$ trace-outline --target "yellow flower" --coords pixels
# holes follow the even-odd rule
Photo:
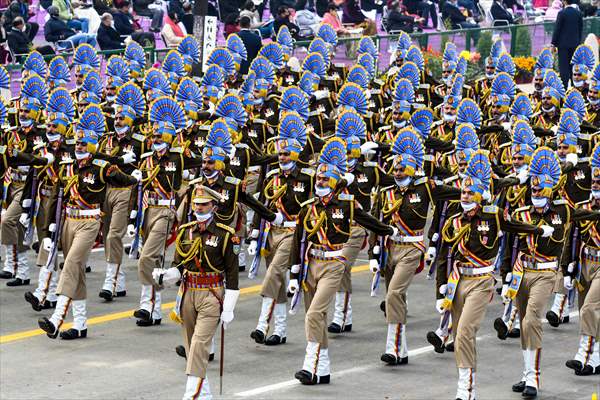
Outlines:
[[[515,65],[518,69],[530,72],[533,70],[535,63],[535,59],[532,57],[514,57],[513,60],[515,64]]]

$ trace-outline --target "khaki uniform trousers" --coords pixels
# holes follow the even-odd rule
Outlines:
[[[103,236],[104,240],[105,256],[107,263],[121,265],[123,257],[123,238],[126,233],[127,226],[129,219],[129,207],[131,195],[131,188],[120,188],[110,187],[107,191],[103,209],[105,214],[103,218]]]
[[[49,253],[41,247],[42,239],[47,238],[45,230],[51,223],[55,223],[55,214],[53,213],[52,206],[53,202],[51,198],[40,194],[39,207],[36,218],[36,229],[38,237],[38,240],[40,244],[36,262],[36,265],[43,266],[46,264]]]
[[[583,286],[584,290],[579,292],[579,300],[580,334],[595,337],[598,341],[600,338],[600,263],[587,260],[584,259],[581,268],[580,284]]]
[[[94,218],[76,219],[67,217],[62,230],[61,239],[63,252],[65,260],[63,270],[60,276],[57,288],[57,294],[66,296],[73,300],[85,300],[87,296],[85,274],[86,263],[100,228],[100,220]]]
[[[476,340],[477,332],[485,315],[487,307],[493,295],[494,283],[494,279],[492,276],[482,277],[468,277],[462,276],[459,281],[453,301],[451,311],[454,330],[454,337],[456,364],[458,368],[472,368],[475,372],[476,368]]]
[[[407,316],[407,312],[406,293],[418,267],[423,253],[414,247],[416,246],[402,244],[400,245],[393,243],[388,251],[388,260],[384,274],[388,284],[385,302],[386,306],[386,320],[388,324],[406,324]]]
[[[345,244],[343,248],[343,255],[346,260],[345,268],[340,287],[338,291],[348,293],[352,293],[351,271],[358,255],[365,243],[365,239],[367,236],[367,231],[359,225],[353,224],[351,228],[351,234],[349,239]]]
[[[266,259],[267,271],[262,284],[261,296],[275,299],[276,304],[287,303],[287,274],[290,264],[290,255],[294,233],[294,229],[277,227],[272,226],[268,236],[268,248],[270,252]]]
[[[176,192],[177,196],[180,200],[180,203],[177,209],[177,220],[182,224],[187,223],[187,215],[189,210],[188,205],[189,207],[188,200],[187,191],[189,187],[189,181],[182,180],[180,189]]]
[[[163,254],[165,248],[168,232],[172,226],[175,215],[173,211],[168,207],[159,207],[149,206],[145,211],[143,229],[143,244],[138,265],[138,273],[141,284],[149,286],[156,285],[152,277],[152,270],[159,267],[160,259]]]
[[[304,292],[304,298],[306,314],[305,319],[305,326],[306,338],[308,342],[315,342],[320,344],[322,348],[328,348],[327,317],[327,313],[338,289],[344,272],[345,264],[339,260],[335,259],[330,259],[324,260],[311,257],[309,261],[308,271],[308,275],[305,283],[307,288]]]
[[[183,336],[187,357],[186,374],[202,378],[206,378],[206,372],[212,339],[215,333],[219,323],[221,311],[220,299],[223,299],[224,293],[224,288],[216,288],[212,290],[201,290],[187,289],[182,300],[181,311],[181,316],[183,320]],[[220,296],[219,300],[216,296]]]
[[[0,225],[1,239],[1,244],[9,246],[16,245],[18,246],[18,252],[23,252],[28,249],[23,244],[25,230],[23,226],[19,223],[19,219],[22,212],[22,208],[20,203],[22,198],[24,183],[20,183],[12,182],[8,189],[7,204],[8,205],[6,211],[2,217]]]
[[[515,299],[521,323],[521,345],[523,350],[536,350],[542,348],[542,337],[543,333],[542,322],[542,318],[544,318],[547,305],[555,284],[556,275],[556,271],[540,271],[525,269],[521,283]]]

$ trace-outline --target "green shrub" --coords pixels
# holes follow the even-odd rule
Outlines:
[[[488,31],[483,31],[480,36],[476,47],[478,52],[481,56],[481,63],[488,57],[492,46],[492,32]]]
[[[521,27],[516,27],[515,30],[513,39],[515,42],[513,47],[515,52],[514,56],[518,56],[527,57],[532,55],[531,53],[532,49],[531,36],[528,27],[523,26]]]

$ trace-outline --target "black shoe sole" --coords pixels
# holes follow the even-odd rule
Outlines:
[[[328,327],[328,332],[338,334],[342,332],[342,329],[340,325],[333,323],[331,323]]]
[[[67,330],[60,333],[60,338],[63,340],[70,340],[83,339],[87,337],[87,329],[82,329],[84,330],[79,331],[73,328]]]
[[[26,286],[30,284],[30,279],[22,280],[18,278],[14,280],[6,283],[7,286],[11,287]]]
[[[99,297],[103,299],[107,302],[112,302],[113,298],[113,297],[112,293],[106,290],[101,290],[103,291],[99,292]]]
[[[525,387],[525,382],[523,381],[519,382],[519,383],[512,385],[512,391],[516,393],[521,393],[524,391]]]
[[[434,347],[434,351],[440,354],[444,353],[445,349],[445,347],[442,340],[435,332],[431,331],[427,333],[427,341]]]
[[[214,360],[215,359],[215,355],[214,353],[210,353],[209,356],[208,360],[209,362]]]
[[[276,335],[273,335],[271,336],[265,340],[264,344],[268,346],[274,346],[287,343],[286,342],[286,337],[280,338],[280,337]]]
[[[38,325],[42,330],[46,332],[47,336],[52,339],[54,339],[58,336],[59,332],[57,328],[54,326],[50,320],[44,317],[38,320]]]
[[[126,297],[126,291],[120,291],[116,292],[115,296],[113,297]]]
[[[508,337],[511,338],[520,338],[520,329],[519,329],[513,328],[515,329],[511,329],[508,333]]]
[[[408,357],[400,358],[398,358],[391,354],[385,353],[380,357],[381,361],[382,361],[389,365],[403,365],[408,364]]]
[[[15,276],[11,273],[8,273],[4,271],[3,271],[1,272],[0,273],[0,279],[13,279],[14,277]]]
[[[138,320],[150,321],[152,320],[150,312],[146,311],[148,310],[139,309],[135,311],[134,311],[133,315],[134,317],[140,319]]]
[[[258,330],[253,330],[255,331],[252,331],[250,336],[256,343],[260,344],[264,344],[265,338],[265,334]]]
[[[330,384],[330,375],[322,376],[319,377],[311,375],[308,371],[302,370],[295,373],[295,378],[299,380],[301,384],[305,385]]]
[[[502,340],[506,340],[507,337],[509,332],[508,328],[504,322],[501,318],[496,318],[494,321],[494,329],[496,330],[498,339]]]
[[[522,397],[526,399],[533,399],[537,397],[537,391],[535,388],[526,386],[524,391],[522,393]],[[529,390],[528,392],[528,389],[532,389],[534,390]]]
[[[176,354],[181,357],[187,359],[185,348],[183,345],[178,345],[180,346],[176,346],[175,349]]]
[[[31,292],[26,292],[24,295],[25,301],[27,301],[31,306],[34,311],[40,312],[42,309],[42,307],[40,303],[38,298]]]
[[[149,321],[142,319],[140,319],[136,321],[136,325],[140,327],[145,327],[156,326],[161,325],[161,319],[152,320],[154,319],[152,319]]]
[[[557,327],[560,325],[560,320],[558,315],[552,311],[548,311],[546,314],[546,318],[548,322],[551,326],[556,328]]]

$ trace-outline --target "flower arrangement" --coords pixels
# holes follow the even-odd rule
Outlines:
[[[470,52],[465,50],[460,53],[460,56],[465,58],[465,59],[471,63],[473,63],[478,64],[481,59],[481,55],[477,52]]]
[[[533,75],[533,70],[535,63],[535,58],[528,56],[518,56],[513,58],[516,68],[516,72],[515,79],[517,83],[528,83],[532,81]]]

